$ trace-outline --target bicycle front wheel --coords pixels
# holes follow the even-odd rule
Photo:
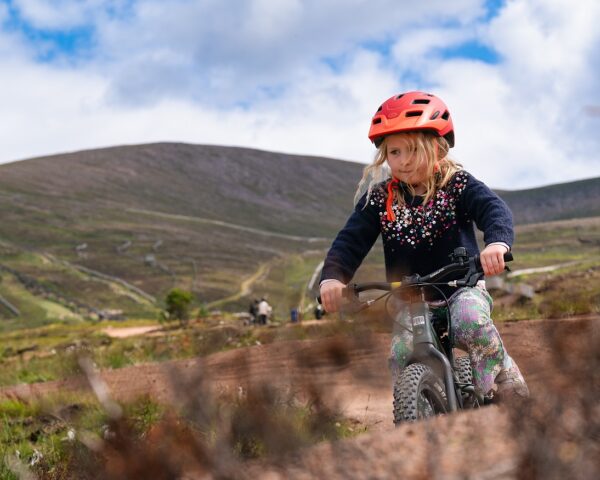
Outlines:
[[[429,366],[415,362],[404,369],[394,385],[394,421],[395,425],[405,422],[412,422],[448,412],[447,397],[442,380],[437,376]]]

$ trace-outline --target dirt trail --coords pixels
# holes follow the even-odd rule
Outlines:
[[[200,374],[214,389],[237,389],[259,381],[274,382],[282,386],[304,385],[308,382],[321,388],[329,401],[343,411],[346,416],[354,418],[373,430],[392,429],[391,402],[391,386],[387,365],[387,357],[391,336],[387,334],[374,334],[360,339],[330,338],[321,340],[287,341],[217,353],[207,357],[141,365],[102,372],[102,376],[116,400],[126,401],[147,393],[158,399],[168,401],[176,398],[178,381]],[[548,374],[548,361],[552,353],[551,348],[544,340],[544,333],[558,327],[571,329],[600,328],[600,317],[593,315],[565,320],[537,320],[500,323],[498,327],[508,351],[517,362],[526,376],[533,394],[539,393],[544,379]],[[76,390],[85,383],[83,378],[68,379],[25,386],[7,387],[0,389],[0,396],[39,394],[43,395],[59,390]]]
[[[295,241],[312,243],[319,242],[328,242],[330,239],[323,237],[309,237],[285,234],[239,225],[207,218],[166,213],[141,209],[130,208],[126,210],[129,212],[163,218],[179,220],[183,221],[213,225],[232,229],[257,235],[278,238]]]
[[[113,338],[125,338],[140,335],[144,335],[152,332],[159,331],[162,327],[154,325],[152,326],[124,327],[108,327],[103,329],[102,332],[109,336]]]
[[[211,309],[224,304],[235,301],[251,293],[253,285],[259,281],[264,279],[269,273],[273,262],[280,260],[277,256],[275,259],[259,265],[259,267],[257,271],[249,277],[241,282],[239,291],[235,294],[212,302],[207,304],[207,308]]]

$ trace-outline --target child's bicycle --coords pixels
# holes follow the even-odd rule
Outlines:
[[[466,408],[476,408],[492,400],[476,394],[472,380],[472,372],[469,358],[465,356],[454,356],[449,308],[445,309],[446,313],[445,318],[431,317],[429,304],[425,300],[425,287],[435,288],[441,286],[462,287],[466,286],[473,287],[483,278],[483,271],[478,255],[469,258],[465,248],[456,248],[450,257],[452,263],[426,276],[413,275],[406,277],[400,282],[377,282],[352,284],[344,289],[344,297],[350,301],[355,312],[368,307],[378,300],[386,299],[386,312],[389,299],[398,299],[407,305],[410,319],[404,325],[412,326],[413,348],[401,373],[395,381],[393,394],[394,422],[397,425],[403,422],[412,421]],[[372,290],[380,290],[388,292],[375,299],[364,302],[359,301],[359,293]],[[513,261],[512,253],[505,253],[504,258],[505,262]],[[446,298],[444,303],[448,308],[448,302]]]

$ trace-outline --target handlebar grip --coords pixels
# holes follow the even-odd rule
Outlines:
[[[352,298],[354,294],[354,293],[353,289],[347,287],[343,287],[345,288],[342,288],[342,297],[345,298]],[[321,295],[317,295],[316,300],[317,302],[322,305],[322,302]]]
[[[477,255],[473,258],[475,258],[475,263],[478,271],[482,272],[483,268],[481,264],[480,255]],[[504,253],[503,257],[505,262],[510,262],[514,260],[513,256],[511,251]]]
[[[353,288],[349,288],[347,285],[346,287],[342,288],[341,292],[342,296],[342,298],[348,299],[352,299],[356,294]]]
[[[477,271],[482,272],[483,272],[483,268],[481,265],[481,259],[479,255],[475,255],[475,264],[477,267]],[[507,262],[512,262],[513,260],[512,252],[506,252],[504,255],[504,261]]]

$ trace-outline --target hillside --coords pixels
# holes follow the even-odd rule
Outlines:
[[[350,211],[354,189],[364,165],[324,158],[280,154],[242,148],[165,143],[101,149],[37,158],[0,166],[0,278],[0,315],[14,320],[11,305],[37,325],[57,320],[78,321],[105,309],[125,312],[128,318],[156,318],[158,304],[167,290],[176,285],[195,292],[198,304],[245,310],[250,297],[268,294],[277,299],[280,316],[300,302],[309,278]],[[514,210],[517,222],[539,222],[600,214],[600,178],[524,191],[500,192]],[[2,324],[3,330],[13,324],[9,321]]]
[[[513,211],[516,224],[525,224],[596,216],[600,216],[600,178],[585,180],[530,189],[514,191],[497,190],[498,194],[506,201]]]
[[[299,302],[297,298],[351,206],[352,190],[348,188],[360,174],[362,166],[320,158],[283,155],[246,149],[175,144],[157,144],[104,149],[33,159],[0,166],[0,211],[4,220],[0,226],[0,266],[3,276],[2,294],[22,311],[35,312],[40,317],[48,305],[39,305],[31,295],[56,302],[83,317],[95,310],[108,308],[126,311],[128,317],[156,317],[156,306],[141,299],[135,290],[84,271],[80,267],[111,276],[160,299],[169,288],[176,285],[195,291],[199,302],[211,302],[225,297],[240,296],[240,283],[260,279],[275,267],[286,277],[298,277],[290,307]],[[240,307],[246,309],[247,298],[242,298]],[[326,216],[321,209],[321,205],[328,205]]]
[[[38,158],[0,166],[0,187],[5,195],[9,194],[16,204],[27,204],[29,199],[39,204],[44,198],[58,203],[54,207],[76,215],[80,209],[95,211],[114,208],[139,209],[218,220],[283,233],[306,236],[321,236],[332,233],[338,226],[339,218],[346,215],[354,187],[363,165],[321,158],[287,155],[241,148],[171,144],[152,144],[148,145],[117,147]],[[323,204],[328,205],[329,215],[317,215]]]

